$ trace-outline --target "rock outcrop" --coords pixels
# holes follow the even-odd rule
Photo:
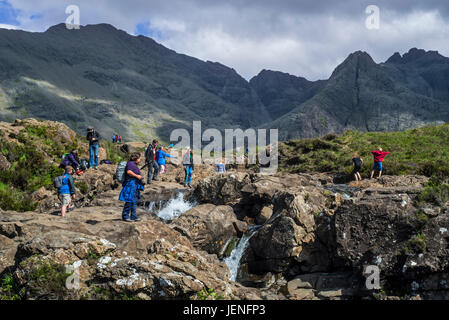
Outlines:
[[[18,286],[25,288],[25,299],[110,299],[114,298],[155,299],[168,299],[175,298],[196,299],[198,293],[210,289],[225,299],[259,299],[260,295],[257,290],[244,287],[228,280],[230,275],[226,265],[218,260],[217,256],[195,249],[187,238],[163,223],[141,213],[145,220],[140,223],[126,224],[119,220],[120,212],[112,212],[96,207],[87,207],[69,213],[67,218],[56,217],[32,213],[2,213],[0,224],[0,240],[2,244],[2,257],[0,274],[7,267],[12,270]]]

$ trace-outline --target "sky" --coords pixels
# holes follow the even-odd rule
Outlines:
[[[413,47],[438,51],[445,56],[449,56],[449,0],[347,0],[343,1],[331,0],[166,0],[43,0],[36,1],[24,0],[0,0],[0,28],[19,29],[41,33],[57,23],[64,23],[70,14],[66,14],[67,5],[76,5],[80,10],[80,25],[108,23],[133,35],[144,35],[152,38],[163,45],[178,52],[204,60],[219,62],[234,69],[248,80],[264,69],[280,71],[312,80],[327,79],[335,68],[352,52],[359,50],[368,52],[376,62],[384,62],[395,52],[404,53]],[[378,8],[378,21],[372,11],[366,11],[371,4]]]

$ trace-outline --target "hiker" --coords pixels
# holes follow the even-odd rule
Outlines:
[[[62,161],[60,166],[61,168],[65,168],[68,166],[74,167],[77,172],[80,168],[80,163],[79,163],[77,151],[74,149],[72,150],[71,150],[69,154],[65,155],[65,156]]]
[[[118,136],[118,142],[121,143],[122,141],[122,137],[120,136]]]
[[[226,173],[226,168],[224,162],[225,162],[223,158],[221,161],[221,162],[216,165],[216,172],[221,173]]]
[[[95,128],[90,127],[86,130],[88,131],[86,138],[89,142],[90,160],[90,167],[94,167],[95,170],[98,170],[98,158],[99,144],[98,142],[99,136],[98,132],[93,129]]]
[[[71,208],[72,210],[71,203],[75,196],[75,186],[74,181],[72,175],[74,171],[73,167],[66,165],[64,174],[61,182],[62,186],[58,190],[58,197],[62,204],[61,211],[61,217],[64,217],[68,207],[70,212]]]
[[[355,152],[352,159],[354,166],[354,168],[353,173],[355,177],[356,181],[361,181],[362,179],[359,172],[363,164],[363,159],[356,153]]]
[[[122,213],[122,220],[127,222],[138,221],[142,220],[137,216],[136,212],[138,200],[140,197],[140,191],[144,191],[144,184],[142,175],[138,166],[141,160],[141,155],[137,152],[131,154],[130,158],[126,165],[125,170],[125,178],[122,184],[123,187],[120,193],[119,198],[120,201],[124,201],[125,203]]]
[[[147,183],[150,184],[152,180],[158,181],[157,177],[159,172],[159,167],[156,159],[156,155],[158,140],[154,139],[152,143],[153,144],[149,144],[145,152],[145,158],[146,164],[148,167],[148,172]]]
[[[185,171],[185,178],[184,187],[186,187],[188,185],[189,188],[191,188],[191,180],[194,168],[193,155],[193,150],[189,148],[187,152],[184,156],[183,159],[183,163]]]
[[[113,135],[112,138],[112,143],[115,143],[116,141],[116,135]]]
[[[171,158],[175,158],[175,157],[165,152],[165,149],[161,146],[160,145],[156,153],[156,158],[158,165],[160,168],[160,172],[161,174],[166,172],[166,162],[165,158],[167,157]]]
[[[371,178],[372,180],[376,169],[380,170],[379,171],[379,178],[381,177],[383,168],[382,167],[382,162],[384,158],[390,152],[385,151],[384,153],[379,145],[378,150],[374,150],[370,152],[373,154],[374,160],[374,165],[371,174]]]

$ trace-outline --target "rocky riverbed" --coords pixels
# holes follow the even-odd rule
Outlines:
[[[117,200],[120,188],[113,178],[115,166],[102,165],[98,171],[90,170],[75,180],[78,189],[77,208],[64,218],[58,216],[58,200],[50,190],[38,190],[34,197],[42,202],[35,212],[0,211],[0,274],[11,275],[24,298],[29,299],[281,299],[449,299],[449,217],[447,209],[417,202],[417,197],[428,178],[420,176],[389,176],[347,185],[334,184],[335,177],[324,174],[279,174],[268,176],[254,173],[233,171],[222,175],[214,174],[212,166],[197,169],[193,189],[184,189],[180,183],[182,168],[170,163],[167,176],[145,187],[138,210],[142,222],[128,223],[120,221],[122,204]],[[379,288],[367,289],[365,270],[367,266],[376,266],[380,272]],[[238,268],[230,257],[238,251]]]

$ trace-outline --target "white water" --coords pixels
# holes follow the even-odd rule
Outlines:
[[[164,220],[173,220],[192,208],[197,204],[190,202],[184,200],[183,193],[178,193],[176,197],[169,200],[162,209],[157,212],[156,215]]]
[[[239,241],[237,245],[232,251],[230,255],[224,259],[223,260],[226,264],[230,270],[231,276],[228,280],[235,281],[236,281],[236,279],[238,271],[240,265],[240,261],[245,250],[248,245],[249,240],[254,234],[251,229],[246,232]]]

